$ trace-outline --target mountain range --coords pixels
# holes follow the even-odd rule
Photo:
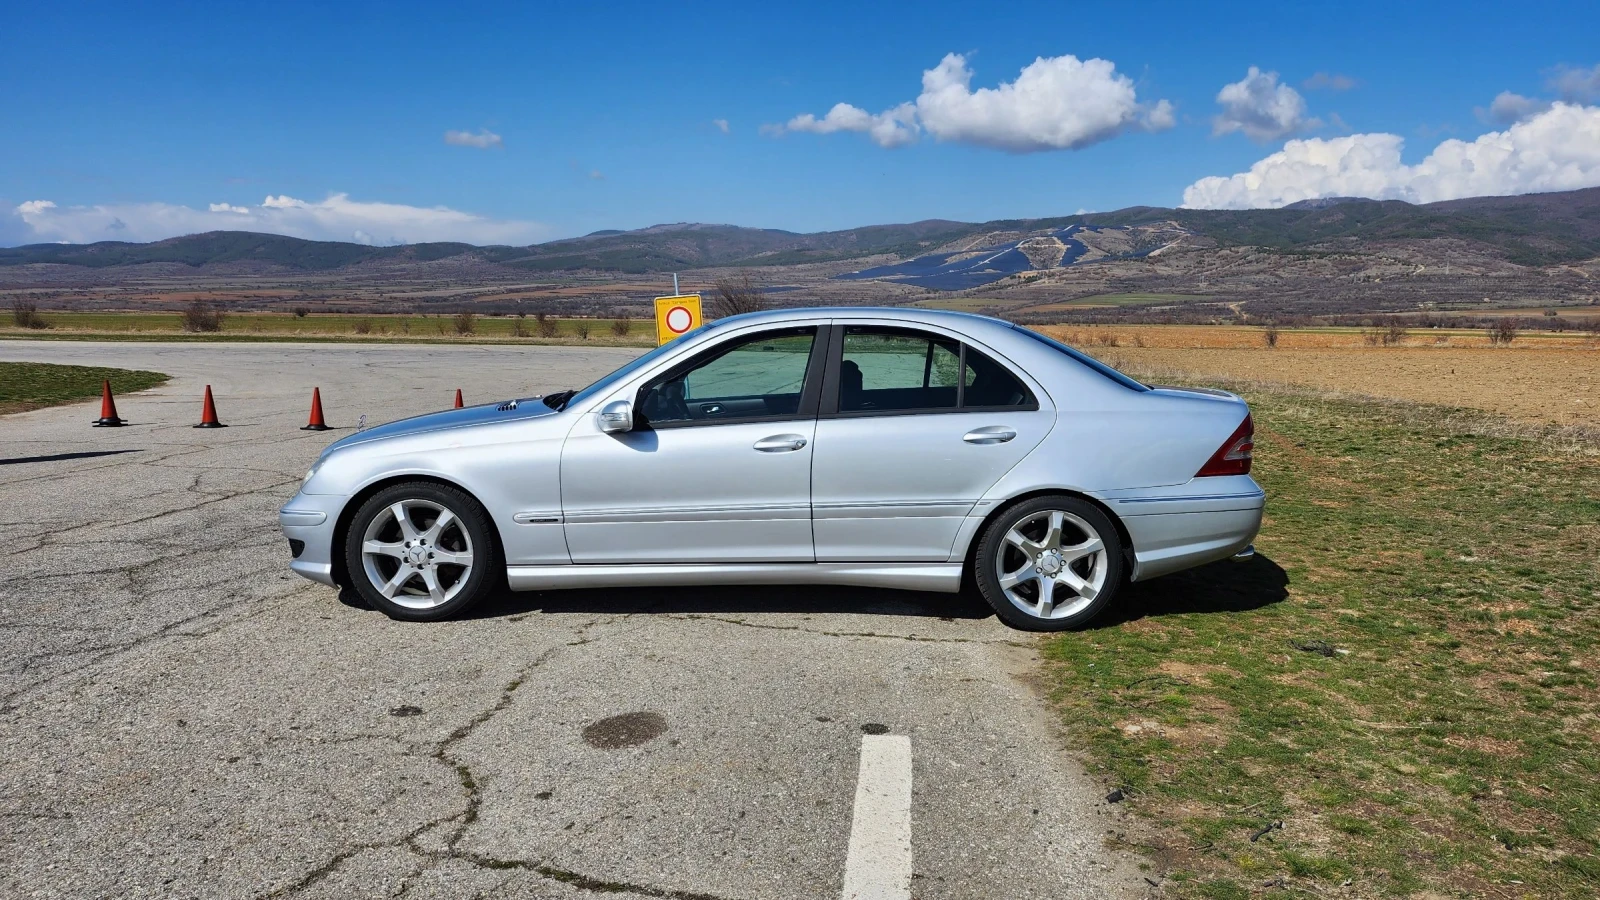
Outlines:
[[[881,273],[845,272],[847,278],[893,277],[903,266],[932,255],[942,260],[928,269],[951,265],[953,255],[985,249],[1020,252],[1029,239],[1059,240],[1066,251],[1048,266],[1025,253],[1000,262],[996,277],[1120,254],[1086,254],[1074,235],[1118,229],[1134,232],[1177,229],[1222,247],[1248,246],[1290,251],[1374,242],[1441,239],[1466,240],[1521,266],[1561,265],[1600,257],[1600,187],[1580,191],[1468,199],[1425,204],[1345,198],[1304,201],[1281,209],[1236,211],[1142,207],[1053,218],[1002,220],[980,223],[934,220],[805,234],[780,230],[704,224],[668,224],[627,231],[607,231],[523,247],[428,243],[381,247],[242,232],[211,232],[148,243],[38,244],[0,249],[0,267],[49,264],[100,268],[165,263],[199,267],[247,262],[300,272],[329,272],[372,263],[407,264],[463,257],[515,271],[639,274],[726,267],[755,268],[873,259]],[[1134,234],[1123,256],[1136,256],[1157,249]],[[973,287],[986,281],[970,276],[946,282],[945,290]],[[986,236],[1015,236],[986,242]]]

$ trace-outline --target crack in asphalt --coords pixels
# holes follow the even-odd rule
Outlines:
[[[322,881],[355,856],[374,850],[404,848],[410,853],[434,863],[461,861],[485,870],[522,871],[587,892],[616,894],[626,893],[663,900],[731,900],[725,896],[606,879],[533,860],[507,858],[461,849],[460,842],[479,817],[483,801],[481,786],[468,763],[451,754],[451,749],[472,735],[479,727],[510,706],[516,693],[533,671],[561,652],[563,647],[551,647],[527,664],[502,689],[496,701],[434,745],[429,757],[454,771],[466,802],[465,809],[429,820],[393,840],[363,843],[343,849],[290,884],[258,896],[260,900],[271,900],[296,894]],[[440,851],[430,849],[418,843],[423,834],[445,825],[453,826]],[[404,896],[412,881],[430,867],[426,864],[406,876],[399,891],[391,896]],[[578,633],[627,616],[589,622],[577,628]],[[507,878],[479,896],[491,896],[505,884]]]

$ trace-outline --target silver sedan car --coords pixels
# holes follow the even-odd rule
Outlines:
[[[1222,559],[1248,557],[1263,514],[1264,493],[1250,476],[1253,425],[1245,402],[1222,391],[1150,387],[1043,335],[996,319],[940,311],[848,308],[769,311],[722,319],[647,353],[584,389],[418,416],[349,435],[325,449],[279,517],[299,574],[330,586],[343,585],[395,619],[432,620],[458,614],[504,584],[515,590],[727,584],[851,585],[952,592],[970,584],[1010,626],[1044,631],[1081,627],[1114,602],[1122,585]]]

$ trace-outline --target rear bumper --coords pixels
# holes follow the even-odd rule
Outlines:
[[[280,529],[288,540],[303,542],[304,548],[290,563],[291,570],[304,577],[328,586],[336,586],[333,575],[334,530],[344,498],[339,496],[298,494],[279,511]]]
[[[1135,565],[1130,580],[1141,581],[1239,555],[1251,547],[1261,525],[1266,495],[1248,475],[1198,479],[1181,487],[1102,497],[1116,512],[1129,533],[1134,550]]]

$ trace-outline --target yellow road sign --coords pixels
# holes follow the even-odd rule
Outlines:
[[[702,325],[701,298],[697,293],[687,295],[655,297],[656,329],[659,345],[666,343]]]

